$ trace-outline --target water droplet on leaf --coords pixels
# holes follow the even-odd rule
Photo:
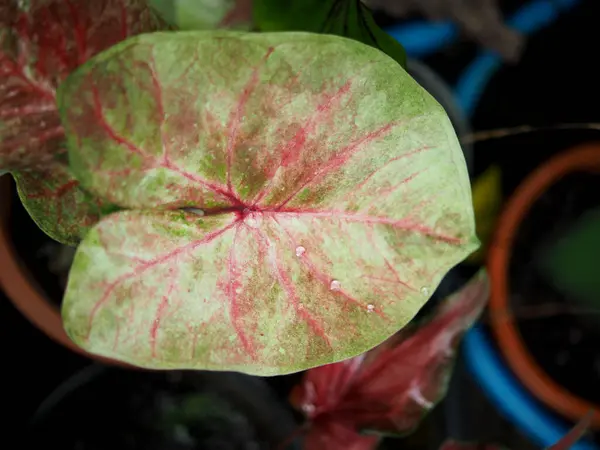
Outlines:
[[[301,256],[305,253],[306,249],[302,246],[299,246],[295,248],[296,256],[300,257]]]
[[[373,306],[375,305],[369,304],[367,306],[367,311],[369,312],[373,312],[375,307]]]
[[[339,291],[341,288],[341,283],[337,280],[332,280],[330,284],[330,289],[334,291]]]
[[[242,288],[241,287],[237,287],[235,290],[236,293],[239,294],[242,292]]]
[[[420,291],[422,295],[427,296],[429,295],[429,288],[428,288],[424,286],[424,287],[421,288]]]

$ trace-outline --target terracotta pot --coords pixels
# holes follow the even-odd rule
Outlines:
[[[77,346],[70,340],[63,328],[60,312],[37,284],[33,276],[26,268],[12,244],[13,240],[11,236],[9,224],[10,218],[12,194],[12,183],[9,175],[0,176],[0,286],[7,296],[18,310],[35,326],[52,339],[67,348],[75,352],[106,363],[118,364],[117,362],[104,358],[93,356]]]
[[[600,428],[600,407],[574,395],[552,379],[536,361],[525,344],[518,330],[510,303],[511,286],[508,274],[509,265],[519,227],[537,200],[553,185],[567,175],[577,172],[600,171],[600,142],[578,146],[554,157],[533,171],[512,195],[499,219],[495,236],[488,250],[488,268],[490,272],[491,282],[490,316],[492,329],[504,357],[513,371],[524,385],[542,402],[553,410],[574,421],[578,421],[590,411],[594,411],[593,424],[594,428]]]

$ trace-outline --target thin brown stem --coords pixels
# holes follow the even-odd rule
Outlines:
[[[524,125],[512,127],[480,131],[469,134],[460,139],[463,144],[470,144],[485,141],[498,139],[517,135],[552,130],[593,130],[600,131],[600,123],[563,123],[545,126],[536,126]]]
[[[520,306],[512,309],[504,314],[490,312],[484,319],[484,322],[488,323],[493,320],[503,319],[505,317],[512,316],[516,321],[528,320],[565,315],[600,315],[600,309],[591,308],[577,307],[557,303],[555,304],[534,305],[526,306]]]

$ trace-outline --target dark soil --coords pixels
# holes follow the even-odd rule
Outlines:
[[[230,373],[166,372],[139,372],[104,368],[100,366],[89,366],[59,387],[42,405],[34,417],[31,433],[36,438],[31,447],[50,446],[67,450],[264,450],[274,448],[295,430],[296,425],[288,409],[268,388],[262,380],[243,375]]]
[[[536,259],[540,257],[540,249],[556,240],[573,222],[587,211],[600,205],[600,174],[577,173],[564,178],[548,190],[536,203],[519,229],[509,270],[511,282],[511,303],[518,319],[518,326],[525,342],[534,357],[550,377],[578,396],[600,404],[600,391],[596,388],[600,379],[600,308],[596,313],[556,290],[536,266]]]

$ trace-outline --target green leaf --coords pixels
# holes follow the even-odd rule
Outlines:
[[[165,21],[182,30],[207,30],[221,28],[250,29],[252,21],[252,0],[149,0],[150,5],[160,14]]]
[[[600,260],[600,208],[589,212],[580,218],[561,236],[544,249],[538,260],[538,264],[549,281],[566,294],[584,302],[593,303],[598,303],[598,294],[600,290],[600,279],[597,268]]]
[[[350,38],[379,49],[398,62],[402,67],[406,69],[406,55],[403,46],[386,33],[376,24],[370,11],[360,0],[254,0],[254,20],[261,31],[304,31],[331,34]]]
[[[404,326],[425,303],[447,271],[477,248],[468,175],[461,148],[443,108],[391,59],[369,46],[340,37],[303,33],[239,33],[221,32],[156,33],[133,38],[99,55],[72,74],[59,90],[59,107],[67,135],[71,168],[86,189],[128,211],[111,214],[92,229],[78,248],[63,305],[64,326],[74,341],[89,351],[144,367],[234,370],[265,375],[289,373],[351,357],[372,348]]]

